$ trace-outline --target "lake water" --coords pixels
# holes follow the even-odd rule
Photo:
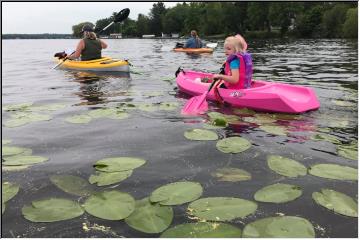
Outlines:
[[[318,96],[321,106],[319,110],[301,114],[300,118],[279,120],[276,124],[287,128],[287,136],[272,135],[261,130],[258,125],[246,123],[246,117],[238,114],[241,119],[235,124],[230,124],[227,128],[214,130],[221,137],[240,136],[253,143],[249,150],[236,154],[225,154],[216,149],[216,141],[190,141],[183,136],[187,129],[202,128],[207,115],[196,117],[184,117],[179,112],[190,96],[178,92],[173,73],[180,67],[217,73],[224,59],[221,42],[213,54],[196,56],[170,51],[177,41],[168,39],[122,39],[118,40],[106,40],[110,46],[102,55],[127,59],[133,64],[131,75],[91,74],[52,69],[56,64],[53,59],[53,53],[76,47],[77,40],[2,40],[2,106],[32,102],[35,106],[56,103],[66,104],[65,108],[50,113],[52,120],[35,122],[12,128],[5,127],[3,123],[10,119],[12,112],[2,111],[2,139],[11,140],[10,146],[31,148],[33,155],[48,157],[49,161],[37,164],[20,171],[2,171],[2,180],[18,184],[20,189],[17,195],[6,203],[6,209],[2,217],[2,237],[157,237],[161,234],[145,234],[130,227],[123,221],[104,220],[85,213],[78,218],[51,223],[33,223],[22,217],[21,208],[35,200],[56,197],[71,199],[83,203],[85,199],[64,192],[51,183],[49,176],[64,174],[73,175],[87,179],[95,172],[93,166],[96,161],[107,157],[124,156],[146,159],[146,164],[134,170],[130,177],[116,185],[100,187],[94,186],[94,190],[114,189],[128,193],[136,199],[148,197],[156,188],[169,183],[180,181],[192,181],[200,183],[203,188],[203,197],[234,197],[252,200],[255,192],[265,186],[276,183],[286,183],[300,186],[303,191],[302,196],[291,202],[278,204],[258,202],[258,210],[245,218],[231,221],[232,225],[243,229],[246,224],[262,218],[282,214],[306,218],[314,225],[316,237],[357,237],[357,218],[337,214],[315,203],[311,193],[327,188],[346,194],[354,199],[358,197],[357,182],[326,179],[310,175],[293,178],[284,177],[269,169],[266,159],[268,155],[279,155],[296,160],[307,167],[320,163],[329,163],[357,168],[358,162],[341,156],[337,153],[337,147],[358,140],[358,41],[338,40],[249,40],[249,50],[253,55],[255,79],[282,82],[312,87]],[[159,103],[174,102],[178,104],[177,109],[148,111],[138,109],[129,111],[129,119],[115,120],[103,118],[96,119],[87,124],[74,124],[64,121],[68,117],[101,107],[119,106],[122,102],[133,103],[152,103],[157,107]],[[244,169],[251,174],[252,180],[237,182],[220,181],[211,174],[223,167]],[[173,207],[174,218],[170,227],[196,220],[189,219],[186,212],[188,203]],[[209,110],[234,115],[230,107],[220,108],[212,102]],[[315,140],[316,134],[324,134],[333,140]],[[247,117],[257,117],[258,112]],[[84,223],[90,230],[83,229]]]

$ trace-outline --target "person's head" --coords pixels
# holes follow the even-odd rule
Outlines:
[[[191,31],[191,36],[195,38],[198,36],[196,31],[194,30]]]
[[[247,47],[247,45],[244,39],[239,34],[235,36],[230,36],[225,39],[224,46],[225,55],[229,55],[238,52],[242,53],[246,51]]]
[[[97,37],[95,33],[94,34],[94,29],[92,25],[86,24],[85,24],[82,29],[82,33],[84,34],[84,38],[92,39],[96,39]]]

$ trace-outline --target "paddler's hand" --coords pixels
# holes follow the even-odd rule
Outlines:
[[[221,80],[223,75],[221,74],[214,74],[212,77],[213,80]]]

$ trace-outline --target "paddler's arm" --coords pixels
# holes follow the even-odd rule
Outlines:
[[[227,82],[232,84],[236,84],[239,80],[239,70],[237,69],[231,69],[231,74],[232,74],[231,76],[220,74],[215,74],[213,75],[213,79],[218,78],[219,78]]]
[[[80,40],[76,48],[76,51],[67,58],[71,59],[75,59],[80,57],[81,55],[82,50],[85,48],[85,44],[83,40]]]
[[[101,45],[102,49],[106,49],[108,46],[104,41],[100,40]]]

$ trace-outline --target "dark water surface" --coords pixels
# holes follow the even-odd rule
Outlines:
[[[78,40],[2,40],[2,105],[30,102],[39,105],[54,103],[65,103],[68,107],[51,113],[52,120],[32,123],[16,128],[2,127],[2,139],[12,139],[11,145],[31,148],[34,155],[50,157],[49,161],[35,165],[23,171],[2,171],[2,180],[20,184],[20,192],[6,204],[6,209],[2,217],[2,237],[158,237],[160,234],[146,234],[132,229],[123,221],[107,221],[85,214],[75,219],[51,223],[33,223],[23,218],[21,208],[32,201],[52,197],[62,197],[82,202],[85,200],[61,191],[50,182],[49,177],[58,174],[69,174],[87,179],[94,171],[92,164],[103,158],[118,156],[138,157],[147,160],[146,164],[134,170],[133,175],[114,187],[93,187],[98,190],[113,188],[130,194],[136,199],[147,197],[157,188],[168,183],[185,180],[200,182],[204,189],[203,197],[235,197],[253,200],[254,193],[264,186],[280,182],[294,184],[303,188],[302,197],[288,203],[278,204],[258,202],[258,211],[244,219],[232,221],[233,225],[242,229],[246,224],[258,219],[282,214],[306,218],[315,226],[316,237],[357,237],[359,219],[336,214],[316,204],[310,194],[323,188],[329,188],[346,194],[357,199],[357,181],[332,180],[309,175],[296,178],[286,178],[270,170],[267,165],[266,156],[272,154],[284,156],[298,161],[308,167],[317,163],[333,163],[357,168],[357,162],[337,155],[336,145],[327,141],[313,141],[310,136],[325,131],[345,145],[358,138],[358,48],[357,41],[337,40],[307,40],[285,41],[278,40],[254,41],[249,40],[249,50],[254,55],[254,79],[284,82],[313,87],[322,105],[319,110],[302,114],[300,119],[280,121],[282,125],[289,128],[288,136],[277,136],[264,132],[255,125],[238,124],[215,130],[221,138],[232,136],[241,136],[251,141],[252,147],[241,154],[225,154],[216,149],[216,141],[189,141],[183,135],[187,129],[202,128],[206,116],[186,118],[180,114],[181,108],[189,97],[178,92],[174,79],[170,80],[179,66],[188,69],[217,72],[224,58],[221,43],[212,55],[193,56],[169,51],[175,44],[175,40],[151,40],[125,39],[121,40],[107,40],[110,47],[103,54],[114,57],[129,59],[134,66],[130,76],[79,73],[51,69],[55,64],[52,57],[55,52],[73,48]],[[63,121],[66,117],[104,106],[116,106],[122,102],[145,103],[178,102],[179,106],[176,110],[151,112],[138,110],[130,111],[130,117],[124,120],[96,119],[87,124],[73,124]],[[252,174],[252,180],[239,182],[220,182],[210,174],[222,167],[242,168]],[[187,204],[174,207],[174,218],[171,227],[181,223],[192,222],[186,215]],[[232,114],[230,107],[220,109],[212,103],[209,110]],[[100,225],[107,229],[93,228],[88,232],[83,229],[84,222],[87,226]],[[10,118],[10,113],[2,111],[2,123]],[[153,92],[160,92],[159,96],[147,96]],[[344,101],[348,104],[344,107],[336,101]]]

